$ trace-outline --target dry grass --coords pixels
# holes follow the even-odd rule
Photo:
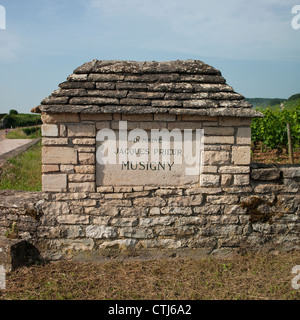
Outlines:
[[[251,161],[253,162],[257,162],[269,164],[291,164],[289,158],[289,156],[286,152],[286,150],[280,150],[274,149],[272,150],[267,148],[263,148],[259,146],[254,150],[252,150],[252,156]],[[300,164],[300,148],[295,148],[293,152],[294,158],[294,164]]]
[[[237,256],[233,258],[181,259],[177,258],[166,260],[136,261],[119,262],[113,261],[102,263],[59,262],[39,266],[23,267],[7,275],[7,289],[0,293],[0,299],[28,300],[30,299],[47,300],[67,299],[80,300],[195,300],[277,300],[285,299],[300,300],[300,290],[293,289],[291,285],[292,278],[296,275],[291,273],[293,266],[300,264],[300,252],[277,255],[255,255]]]

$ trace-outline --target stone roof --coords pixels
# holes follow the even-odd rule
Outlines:
[[[221,72],[199,60],[182,60],[163,62],[107,61],[93,60],[75,69],[73,74],[68,77],[66,82],[61,83],[58,90],[54,91],[51,95],[42,101],[40,105],[31,112],[64,113],[123,113],[127,114],[156,113],[184,114],[210,116],[262,117],[261,113],[253,109],[251,104],[246,101],[243,96],[235,92],[232,87],[226,84],[226,80],[222,77]]]

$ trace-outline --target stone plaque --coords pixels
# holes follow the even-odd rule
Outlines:
[[[195,183],[199,183],[199,177],[201,169],[203,148],[202,141],[202,130],[194,130],[190,129],[186,130],[174,129],[170,131],[166,129],[158,130],[150,130],[134,129],[127,132],[126,122],[120,122],[121,130],[103,129],[97,132],[96,153],[96,184],[99,186],[106,185],[113,186],[134,185],[138,186],[143,185],[166,186],[181,185]]]

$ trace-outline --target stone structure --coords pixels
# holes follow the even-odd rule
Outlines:
[[[12,207],[0,205],[8,218],[0,221],[2,230],[8,227],[13,220],[20,221],[19,235],[35,244],[46,259],[102,257],[113,254],[137,255],[174,254],[221,254],[244,250],[254,251],[299,249],[299,167],[263,167],[250,165],[251,118],[262,116],[226,83],[220,72],[200,61],[148,62],[114,61],[99,61],[95,60],[80,67],[33,111],[42,113],[43,155],[43,193],[39,194],[39,200],[24,206],[23,213],[11,212]],[[117,132],[121,121],[126,121],[128,130],[139,128],[148,132],[152,129],[166,130],[204,129],[204,155],[202,171],[185,179],[181,165],[175,173],[164,163],[153,165],[144,162],[140,168],[149,170],[138,170],[128,164],[97,164],[97,153],[101,146],[95,138],[100,130],[107,129]],[[30,219],[35,223],[22,229],[22,220]],[[148,140],[145,149],[150,146]]]
[[[53,92],[51,96],[43,100],[41,105],[34,111],[42,113],[44,143],[43,154],[43,190],[51,192],[101,192],[103,186],[130,186],[161,185],[178,186],[193,182],[204,187],[212,187],[249,184],[249,172],[251,135],[250,126],[251,118],[262,116],[227,84],[219,71],[199,61],[152,62],[100,61],[96,60],[85,64],[74,71],[74,74],[68,77],[68,81],[60,84],[60,89]],[[204,167],[201,175],[187,180],[180,170],[173,175],[168,171],[164,177],[165,183],[159,177],[165,173],[156,174],[151,169],[149,174],[128,168],[113,166],[96,167],[96,132],[106,128],[118,130],[120,121],[127,121],[127,129],[164,130],[204,129],[205,138]]]

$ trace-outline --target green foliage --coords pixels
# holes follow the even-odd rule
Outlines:
[[[261,107],[267,108],[267,107],[281,104],[281,103],[286,101],[286,99],[276,98],[246,98],[246,100],[252,104],[254,108]]]
[[[16,224],[16,222],[13,222],[9,229],[8,229],[4,235],[6,238],[13,239],[17,239],[18,237],[18,228]]]
[[[40,136],[41,136],[41,128],[39,127],[35,128],[37,127],[30,127],[22,129],[24,133],[28,136],[35,136],[36,134],[37,131],[37,135]]]
[[[34,127],[28,127],[21,129],[22,128],[11,130],[10,131],[6,136],[7,139],[35,139],[41,137],[41,127],[38,126],[37,129],[34,125]]]
[[[300,143],[300,104],[296,108],[268,108],[264,110],[258,109],[261,112],[266,116],[263,118],[259,118],[253,119],[252,124],[252,140],[255,144],[260,141],[266,146],[273,149],[287,148],[288,144],[287,137],[287,127],[286,125],[289,121],[291,129],[291,134],[293,147],[299,147]]]
[[[12,108],[9,112],[10,115],[17,115],[18,113],[18,111],[13,109]]]
[[[38,124],[42,124],[41,117],[40,115],[26,114],[9,114],[4,116],[4,126],[5,128],[9,128],[14,127],[12,128],[20,127],[33,126],[37,123]]]
[[[295,108],[300,107],[300,99],[295,99],[297,100],[291,100],[287,101],[284,103],[284,107],[287,109],[297,109]]]
[[[275,98],[275,99],[270,100],[268,103],[269,106],[273,106],[281,104],[284,100],[285,101],[286,100],[280,99]]]
[[[289,97],[288,99],[289,101],[296,100],[300,99],[300,92],[299,94],[295,94]]]
[[[13,190],[38,191],[41,191],[42,187],[41,176],[42,176],[41,149],[42,149],[41,142],[38,142],[37,144],[30,148],[25,152],[13,158],[8,160],[0,169],[0,190],[6,190],[4,189]]]

